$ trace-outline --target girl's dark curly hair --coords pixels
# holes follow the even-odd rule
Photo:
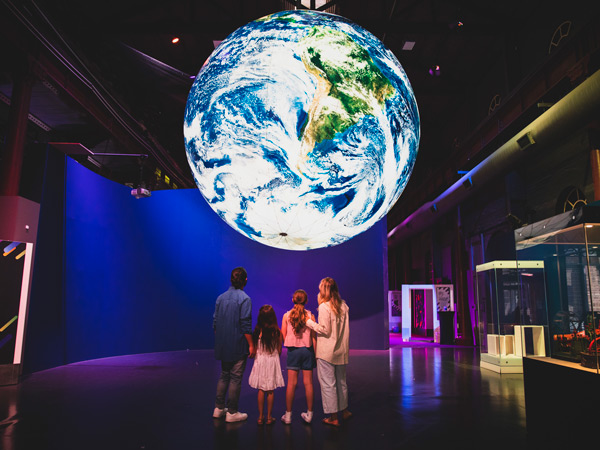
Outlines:
[[[258,347],[259,337],[261,342],[261,346],[268,352],[272,352],[280,348],[282,340],[282,335],[277,323],[276,313],[271,305],[265,305],[260,308],[257,320],[257,323],[252,336],[255,346]]]

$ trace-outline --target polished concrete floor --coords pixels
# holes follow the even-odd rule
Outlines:
[[[392,339],[390,351],[352,351],[347,375],[350,393],[350,408],[355,416],[338,429],[322,424],[321,398],[315,374],[316,419],[311,426],[303,424],[299,416],[306,404],[302,385],[298,386],[292,425],[288,427],[279,421],[271,426],[257,426],[256,392],[246,384],[252,363],[247,368],[240,401],[240,410],[250,413],[247,422],[232,424],[211,417],[219,365],[214,361],[212,351],[188,351],[115,357],[73,364],[29,375],[19,385],[0,387],[0,448],[5,450],[54,449],[279,449],[413,449],[527,448],[522,375],[501,375],[479,368],[477,349],[414,343],[408,347]],[[284,389],[275,392],[275,416],[279,418],[284,411]]]

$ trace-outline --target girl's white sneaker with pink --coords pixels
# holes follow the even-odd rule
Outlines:
[[[301,414],[301,418],[307,423],[311,423],[313,416],[313,411],[309,411],[305,412],[302,412]]]

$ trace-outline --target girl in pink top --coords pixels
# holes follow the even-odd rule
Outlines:
[[[306,321],[310,319],[314,320],[314,316],[304,308],[308,298],[305,290],[296,290],[293,296],[294,307],[284,314],[281,329],[284,340],[284,345],[287,349],[287,359],[288,381],[286,392],[286,413],[282,416],[282,420],[286,425],[291,423],[292,408],[299,371],[302,370],[303,380],[307,402],[307,411],[300,414],[302,418],[307,423],[312,422],[314,393],[313,386],[313,370],[316,366],[315,352],[316,340],[316,334],[306,327]]]

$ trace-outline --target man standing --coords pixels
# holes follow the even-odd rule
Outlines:
[[[252,338],[252,310],[251,299],[243,290],[247,282],[247,273],[244,268],[238,267],[231,272],[231,287],[217,298],[213,320],[213,328],[215,332],[215,358],[221,361],[222,370],[217,385],[215,407],[213,414],[213,418],[220,418],[224,416],[227,422],[236,422],[246,420],[248,415],[238,411],[238,403],[241,387],[241,383],[248,356],[255,357],[255,350]],[[227,391],[228,395],[227,405],[225,399]]]

